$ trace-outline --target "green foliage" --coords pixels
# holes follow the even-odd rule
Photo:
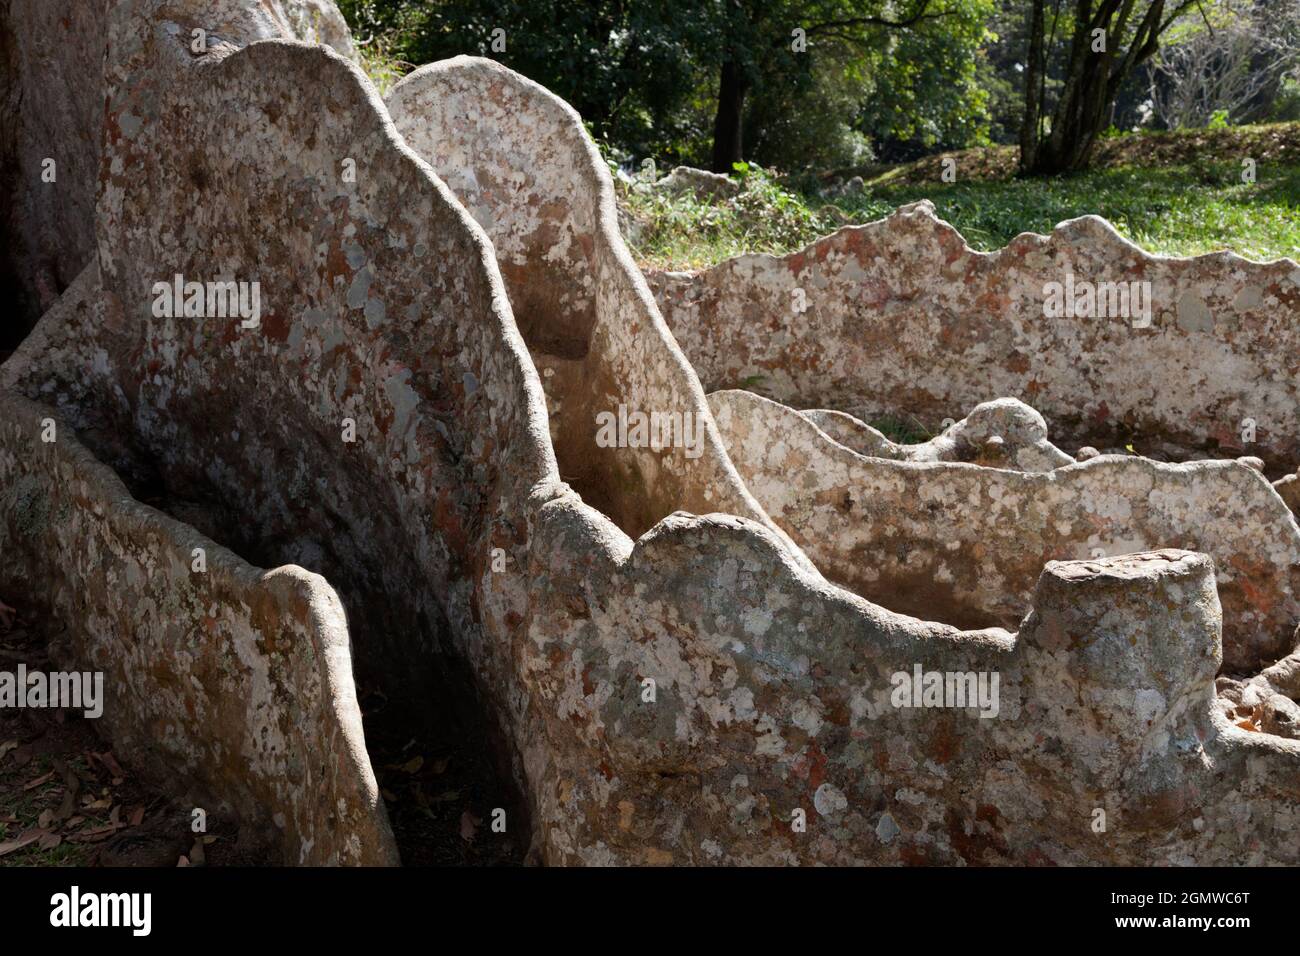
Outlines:
[[[665,0],[445,0],[423,4],[410,0],[353,0],[340,6],[358,33],[376,32],[399,59],[418,65],[463,54],[491,57],[542,84],[574,106],[600,138],[609,139],[628,152],[668,159],[680,156],[682,145],[698,141],[703,133],[700,114],[691,108],[698,88],[709,83],[710,63],[701,55],[717,44],[717,20],[710,5],[684,5]]]
[[[374,0],[337,0],[337,5],[352,29],[362,67],[383,96],[392,86],[413,68],[413,64],[402,59],[403,37],[413,28],[415,5]]]
[[[859,119],[860,126],[878,145],[908,144],[912,155],[943,149],[983,145],[990,142],[989,91],[980,86],[979,51],[994,37],[987,28],[993,8],[991,0],[970,0],[964,3],[944,3],[948,16],[926,28],[889,34],[870,65],[870,82]]]
[[[737,174],[746,186],[740,194],[732,199],[700,200],[688,195],[671,197],[643,188],[623,188],[620,200],[629,216],[636,222],[634,251],[640,260],[663,267],[687,267],[705,264],[748,252],[783,252],[800,246],[819,235],[833,230],[843,220],[835,210],[815,211],[804,197],[781,186],[769,172],[752,164],[737,164]]]
[[[1023,68],[1028,42],[1029,22],[1026,16],[1028,5],[1022,0],[998,0],[987,22],[986,36],[976,61],[976,84],[988,94],[989,138],[993,143],[1008,144],[1017,142],[1023,113]],[[1054,92],[1058,82],[1049,77],[1048,83],[1049,91]]]
[[[936,436],[937,432],[933,432],[914,416],[888,416],[870,420],[868,424],[890,440],[898,444],[909,445],[924,443]]]
[[[946,144],[965,146],[986,140],[988,95],[976,85],[978,53],[996,0],[741,0],[727,5],[726,53],[742,63],[750,86],[744,134],[757,160],[785,171],[818,166],[856,165],[869,160],[879,144],[909,143],[925,147]],[[806,49],[798,49],[798,39],[806,40]]]
[[[594,134],[627,155],[706,166],[710,154],[722,62],[739,63],[745,79],[744,137],[747,157],[782,170],[856,164],[871,160],[873,141],[960,146],[981,142],[987,137],[987,95],[978,85],[977,53],[995,0],[714,0],[693,4],[659,0],[342,0],[339,4],[360,42],[366,66],[382,89],[411,66],[461,54],[489,56],[535,80],[570,102],[590,124]],[[863,19],[899,20],[920,9],[936,15],[899,29]],[[795,50],[795,30],[806,33],[807,48]]]
[[[737,65],[743,77],[743,157],[788,173],[863,166],[877,160],[894,161],[990,143],[1016,143],[1023,109],[1023,73],[1029,35],[1026,0],[713,0],[685,5],[678,0],[337,0],[359,42],[364,65],[382,92],[414,65],[465,53],[493,57],[556,92],[578,109],[594,135],[625,163],[651,157],[661,164],[709,165],[724,62]],[[1074,1],[1048,4],[1045,132],[1063,88],[1064,64],[1074,33]],[[1111,122],[1120,129],[1133,127],[1149,94],[1147,77],[1134,75],[1120,90]],[[1271,93],[1275,118],[1300,118],[1300,80],[1289,78]],[[1204,21],[1189,14],[1177,19],[1161,42],[1177,42],[1205,29]],[[1222,23],[1227,0],[1204,0],[1211,22]],[[1275,4],[1280,12],[1291,0],[1233,0],[1233,4]]]
[[[806,60],[810,71],[806,82],[796,85],[763,84],[748,105],[746,126],[750,130],[748,151],[758,162],[787,170],[858,165],[873,161],[874,153],[870,139],[856,127],[867,82],[865,77],[849,78],[858,67],[850,53],[832,48],[820,49],[814,44]]]
[[[1269,120],[1279,122],[1289,122],[1300,121],[1300,78],[1285,78],[1274,102]]]
[[[400,59],[386,43],[381,36],[358,48],[362,67],[375,86],[381,96],[386,96],[389,90],[411,69],[411,65]]]

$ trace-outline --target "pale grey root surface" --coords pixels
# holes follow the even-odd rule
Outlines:
[[[1293,375],[1297,264],[1151,258],[1090,218],[981,256],[922,205],[827,238],[791,258],[743,257],[699,275],[643,276],[618,232],[612,180],[574,110],[546,90],[491,61],[463,57],[417,69],[382,100],[332,30],[331,4],[125,0],[104,18],[102,118],[54,120],[95,165],[95,182],[58,212],[79,223],[40,321],[0,372],[0,597],[22,597],[67,625],[66,661],[113,675],[106,735],[144,769],[235,810],[291,863],[393,864],[408,853],[376,784],[376,724],[358,700],[364,683],[401,706],[398,729],[443,720],[440,700],[456,696],[500,773],[509,839],[545,864],[1300,864],[1300,767],[1295,644],[1300,537],[1287,481],[1272,487],[1255,463],[1072,454],[1119,423],[1145,429],[1186,458],[1221,457],[1243,416],[1259,420],[1259,442],[1237,452],[1292,469],[1300,433]],[[1152,279],[1158,310],[1151,330],[1043,321],[1032,290],[1063,269]],[[174,276],[259,282],[260,321],[157,314],[153,286]],[[622,409],[683,423],[667,443],[600,439],[597,421]],[[954,421],[923,446],[896,445],[866,423],[888,409]],[[786,313],[794,288],[806,288],[813,309],[797,323]],[[945,675],[969,677],[973,698],[945,698]],[[17,222],[39,246],[35,207],[17,206]],[[163,488],[172,516],[140,501]],[[764,395],[733,389],[754,374]]]

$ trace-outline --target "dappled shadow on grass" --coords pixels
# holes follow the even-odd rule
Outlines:
[[[1127,167],[1172,168],[1203,162],[1237,162],[1249,156],[1262,165],[1286,166],[1300,163],[1300,122],[1172,131],[1150,131],[1103,137],[1096,145],[1093,161],[1093,169],[1115,169]],[[1014,146],[990,146],[938,153],[900,166],[874,166],[840,170],[823,176],[823,180],[846,180],[854,175],[863,176],[869,188],[889,186],[919,186],[940,183],[944,159],[956,159],[963,181],[1008,181],[1017,178],[1019,150]]]
[[[1255,184],[1241,182],[1241,163],[1219,162],[1162,168],[1119,167],[1072,176],[1030,180],[985,181],[884,186],[855,201],[837,203],[855,222],[866,222],[886,216],[898,206],[925,198],[934,202],[937,214],[954,225],[975,250],[996,251],[1022,232],[1048,233],[1061,221],[1089,214],[1105,217],[1121,234],[1152,252],[1187,256],[1226,248],[1256,259],[1292,255],[1300,248],[1300,166],[1259,166]]]
[[[1296,215],[1300,217],[1300,165],[1278,167],[1266,171],[1257,189],[1234,192],[1233,201],[1240,202],[1290,206]]]

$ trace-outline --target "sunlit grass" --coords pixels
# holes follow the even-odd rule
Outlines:
[[[940,217],[952,223],[975,249],[993,252],[1024,231],[1046,233],[1063,220],[1093,213],[1108,219],[1122,235],[1152,253],[1184,256],[1226,250],[1257,260],[1300,257],[1300,156],[1295,162],[1260,161],[1254,183],[1243,182],[1240,160],[1188,158],[1185,163],[1156,166],[1121,165],[1070,177],[1025,180],[1006,178],[951,183],[917,181],[917,176],[881,176],[857,196],[832,201],[784,188],[761,172],[750,174],[748,190],[736,199],[714,202],[667,198],[638,190],[625,193],[625,204],[641,226],[632,248],[647,267],[697,269],[745,252],[788,253],[847,223],[865,223],[887,216],[899,206],[922,199],[932,200]]]
[[[1118,232],[1150,252],[1185,256],[1227,249],[1252,259],[1300,258],[1300,166],[1259,167],[1255,184],[1240,182],[1240,167],[1227,162],[1168,168],[1124,168],[1100,170],[1069,178],[882,187],[845,210],[858,222],[886,216],[898,205],[928,197],[939,215],[957,227],[973,247],[987,251],[1001,247],[1021,231],[1048,232],[1060,221],[1091,213],[1108,219]]]

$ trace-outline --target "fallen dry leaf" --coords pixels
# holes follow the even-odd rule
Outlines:
[[[134,827],[141,825],[145,815],[145,808],[142,806],[137,806],[132,812],[129,818],[130,825]]]
[[[481,823],[481,819],[473,815],[468,809],[462,812],[460,823],[460,837],[467,842],[473,842],[478,825]]]
[[[126,774],[125,772],[115,759],[114,754],[110,751],[102,754],[94,754],[97,758],[108,770],[113,777],[116,778],[125,778]],[[120,779],[115,781],[115,783],[120,783]]]
[[[28,791],[36,788],[47,782],[54,777],[54,772],[49,772],[31,781],[24,785],[24,791]]]
[[[27,832],[14,840],[0,843],[0,858],[8,854],[24,847],[40,839],[49,832],[38,828]]]
[[[55,819],[62,821],[66,820],[73,816],[76,809],[76,791],[71,788],[65,791],[60,807],[55,816]]]

